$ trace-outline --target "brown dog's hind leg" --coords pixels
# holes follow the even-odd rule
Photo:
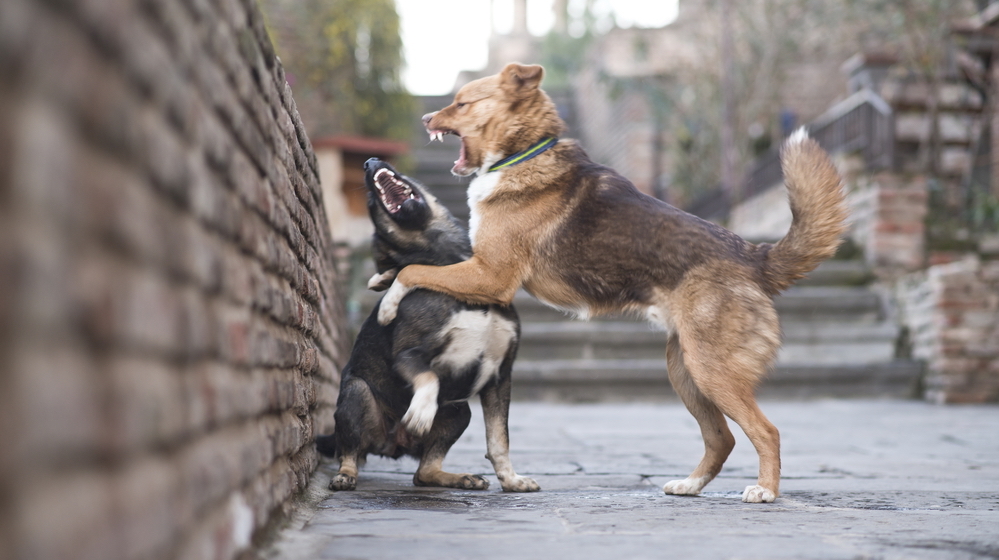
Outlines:
[[[421,457],[419,466],[413,478],[414,486],[435,486],[475,490],[486,490],[490,483],[482,476],[467,473],[461,474],[450,473],[442,470],[442,463],[448,451],[461,435],[470,422],[471,412],[467,401],[440,406],[430,431],[425,438],[425,449]]]
[[[743,494],[743,501],[752,503],[773,502],[779,494],[780,472],[780,440],[779,431],[766,417],[759,408],[751,392],[741,399],[734,399],[731,405],[726,404],[724,410],[727,415],[740,425],[756,449],[760,459],[759,477],[756,485],[746,487]]]
[[[678,291],[676,325],[685,367],[700,393],[724,414],[740,426],[756,449],[760,462],[758,484],[745,488],[743,502],[773,502],[779,494],[780,470],[780,443],[779,432],[762,413],[756,403],[755,388],[775,359],[780,344],[779,323],[771,299],[754,286],[744,283],[721,282],[716,279],[700,279]]]
[[[674,334],[667,343],[667,363],[670,382],[684,404],[697,421],[700,427],[705,447],[705,453],[697,467],[686,479],[669,481],[663,488],[665,493],[679,495],[697,495],[703,487],[717,476],[734,446],[735,441],[728,427],[724,416],[717,406],[705,397],[691,378],[683,362],[683,355],[678,339]]]

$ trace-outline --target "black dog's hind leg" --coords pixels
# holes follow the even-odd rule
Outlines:
[[[456,474],[443,471],[442,464],[446,454],[468,426],[472,414],[466,401],[440,406],[435,417],[430,431],[424,439],[425,445],[418,469],[413,479],[416,486],[436,486],[476,490],[486,490],[490,482],[481,476],[472,474]]]
[[[358,378],[349,378],[342,385],[338,399],[335,417],[335,431],[336,451],[340,461],[340,468],[329,484],[330,490],[354,490],[356,486],[359,460],[363,459],[362,450],[377,446],[371,439],[376,434],[383,434],[382,420],[378,405],[367,383]]]
[[[509,355],[501,365],[499,375],[484,387],[479,394],[483,410],[487,443],[487,458],[492,464],[504,491],[513,492],[530,492],[539,491],[540,487],[533,479],[516,474],[509,457],[509,436],[508,423],[511,394],[511,375],[513,356]]]

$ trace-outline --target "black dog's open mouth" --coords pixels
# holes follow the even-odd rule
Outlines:
[[[409,186],[404,180],[400,179],[397,175],[387,168],[381,168],[373,176],[374,183],[380,199],[385,209],[391,214],[396,214],[407,200],[413,200],[420,201],[421,199],[419,192]]]

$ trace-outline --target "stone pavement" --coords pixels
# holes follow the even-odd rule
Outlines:
[[[263,555],[274,560],[321,559],[564,559],[716,558],[749,559],[952,559],[999,558],[999,406],[937,406],[915,401],[823,400],[800,402],[763,401],[761,407],[782,432],[783,479],[780,498],[774,504],[743,504],[740,491],[755,479],[757,456],[743,434],[733,426],[738,442],[721,475],[698,497],[666,496],[660,489],[666,481],[686,475],[700,457],[701,443],[696,424],[680,404],[559,404],[514,402],[511,413],[512,460],[518,472],[536,478],[543,491],[531,494],[503,494],[487,461],[481,415],[473,403],[476,416],[444,464],[450,471],[486,474],[493,487],[481,492],[411,486],[416,461],[372,458],[362,470],[357,491],[332,493],[324,489],[336,466],[332,462],[322,465],[313,482],[312,499]]]

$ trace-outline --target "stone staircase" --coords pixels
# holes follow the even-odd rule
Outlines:
[[[850,261],[827,261],[810,278],[776,299],[784,334],[784,344],[774,370],[760,389],[761,396],[800,398],[846,396],[873,397],[913,395],[921,369],[919,363],[895,358],[901,329],[892,321],[880,295],[867,285],[867,272],[862,264]],[[523,292],[514,300],[522,320],[522,341],[514,373],[516,398],[578,401],[631,399],[654,400],[674,397],[665,371],[665,334],[646,323],[617,317],[578,322],[542,304]]]
[[[785,342],[775,369],[760,390],[761,396],[788,397],[860,396],[867,397],[913,395],[920,372],[919,363],[895,358],[900,332],[881,296],[869,286],[870,275],[862,263],[851,261],[827,261],[807,279],[778,298],[776,304],[781,318]],[[665,334],[647,324],[624,317],[606,317],[584,322],[574,320],[521,292],[514,301],[522,321],[522,341],[514,372],[514,397],[519,399],[574,401],[617,400],[656,400],[676,398],[669,385],[665,365]],[[457,217],[467,223],[466,179],[458,179],[449,173],[459,149],[458,138],[446,136],[443,143],[431,142],[421,127],[413,140],[414,170],[410,173],[430,189]],[[420,97],[426,113],[450,104],[451,96]],[[379,296],[368,292],[363,299],[366,314]]]

